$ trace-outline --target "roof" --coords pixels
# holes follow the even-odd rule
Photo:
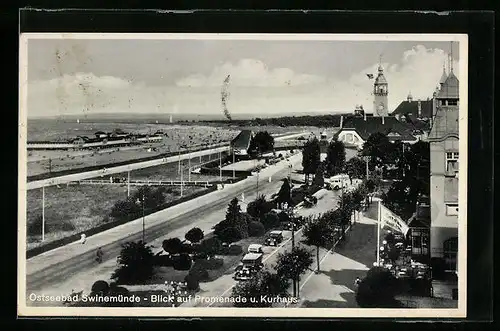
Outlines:
[[[387,84],[387,81],[383,73],[383,69],[381,65],[378,68],[378,75],[375,81],[375,84]]]
[[[394,115],[398,114],[402,115],[411,114],[418,117],[418,103],[420,102],[421,106],[421,117],[431,118],[432,116],[433,100],[420,100],[422,101],[405,101],[401,102],[395,110],[390,114]]]
[[[442,85],[437,95],[437,98],[459,98],[459,83],[458,79],[453,72],[454,71],[451,71],[444,83]]]
[[[247,149],[249,147],[252,136],[252,131],[250,130],[242,130],[231,142],[231,146],[238,148],[243,148]]]
[[[443,72],[441,77],[439,83],[442,84],[445,82],[448,77],[448,74],[447,76],[445,68],[443,65]]]
[[[413,141],[417,138],[411,134],[414,128],[399,121],[393,116],[383,117],[384,124],[382,124],[382,117],[366,117],[366,121],[363,116],[353,116],[343,120],[343,127],[335,134],[334,138],[337,138],[342,131],[349,130],[354,130],[362,139],[366,141],[370,135],[378,132],[387,135],[390,133],[398,134],[398,136],[387,137],[392,141],[398,140],[409,141]]]
[[[271,231],[270,234],[282,234],[282,231],[276,230],[275,231]]]
[[[263,254],[255,253],[248,253],[241,259],[244,260],[255,260],[261,257],[262,255]]]

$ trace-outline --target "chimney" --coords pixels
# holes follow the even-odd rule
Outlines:
[[[418,100],[418,118],[421,118],[421,100]]]
[[[343,125],[343,115],[341,115],[340,122],[340,129],[342,129]]]

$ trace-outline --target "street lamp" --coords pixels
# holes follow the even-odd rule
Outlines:
[[[144,190],[142,193],[142,241],[145,245],[145,199]],[[139,199],[136,200],[137,204],[140,204],[141,202],[141,200]]]

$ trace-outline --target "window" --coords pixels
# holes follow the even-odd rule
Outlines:
[[[448,100],[448,103],[446,104],[454,106],[458,105],[458,100]]]
[[[444,255],[443,256],[445,261],[446,267],[447,270],[452,271],[456,270],[456,261],[458,249],[458,237],[453,237],[443,242],[443,251]]]
[[[459,170],[459,153],[457,152],[447,152],[446,155],[446,173],[453,176],[457,174]]]
[[[458,204],[446,204],[446,215],[449,216],[458,216],[459,209],[458,208]]]
[[[425,229],[413,228],[411,231],[411,235],[412,245],[411,243],[412,250],[412,254],[415,255],[424,255],[424,256],[429,254],[429,230]]]

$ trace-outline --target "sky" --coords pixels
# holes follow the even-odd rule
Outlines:
[[[448,68],[451,42],[422,41],[276,40],[199,40],[81,39],[69,38],[65,39],[29,39],[28,44],[28,117],[105,113],[222,114],[221,93],[224,79],[229,75],[227,107],[231,114],[279,114],[313,112],[335,113],[351,111],[360,103],[368,113],[373,111],[373,80],[368,79],[367,73],[376,74],[380,62],[389,85],[389,111],[393,110],[411,93],[414,99],[426,99],[431,96],[442,74],[444,64]],[[452,52],[454,72],[458,76],[459,44],[455,41]]]

